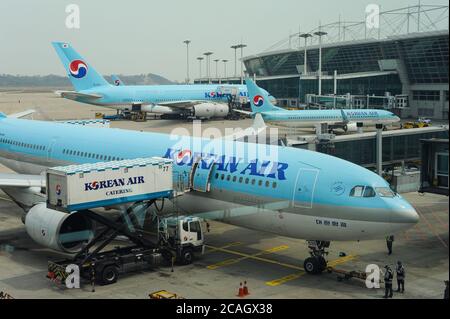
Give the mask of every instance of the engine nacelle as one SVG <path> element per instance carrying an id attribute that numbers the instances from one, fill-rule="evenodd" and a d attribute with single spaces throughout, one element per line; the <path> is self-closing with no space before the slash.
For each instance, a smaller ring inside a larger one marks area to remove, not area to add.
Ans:
<path id="1" fill-rule="evenodd" d="M 25 218 L 25 224 L 27 232 L 32 239 L 37 243 L 48 248 L 60 251 L 71 253 L 79 252 L 85 243 L 89 242 L 94 237 L 94 227 L 92 221 L 82 214 L 77 212 L 69 214 L 47 208 L 45 203 L 39 203 L 31 208 L 28 212 Z"/>
<path id="2" fill-rule="evenodd" d="M 355 122 L 352 122 L 348 123 L 343 126 L 343 130 L 346 132 L 356 132 L 358 130 L 357 125 L 357 123 Z"/>
<path id="3" fill-rule="evenodd" d="M 198 118 L 209 118 L 218 117 L 223 118 L 227 116 L 229 112 L 229 108 L 228 105 L 219 103 L 202 103 L 193 106 L 193 115 Z"/>

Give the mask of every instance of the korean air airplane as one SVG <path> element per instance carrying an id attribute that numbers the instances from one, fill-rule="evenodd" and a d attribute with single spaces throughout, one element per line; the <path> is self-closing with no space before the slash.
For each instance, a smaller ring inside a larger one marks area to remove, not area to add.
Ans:
<path id="1" fill-rule="evenodd" d="M 315 127 L 321 124 L 328 124 L 329 128 L 341 128 L 345 131 L 356 131 L 357 127 L 357 123 L 362 123 L 362 125 L 370 125 L 381 124 L 386 125 L 401 121 L 399 117 L 388 111 L 375 109 L 362 109 L 320 110 L 307 110 L 289 111 L 273 105 L 265 92 L 258 87 L 251 79 L 247 78 L 246 82 L 250 98 L 250 104 L 252 112 L 246 112 L 252 115 L 260 113 L 265 122 L 281 125 L 295 127 Z M 262 93 L 257 94 L 258 90 Z"/>
<path id="2" fill-rule="evenodd" d="M 398 194 L 394 193 L 383 178 L 360 166 L 328 155 L 301 149 L 235 141 L 226 138 L 214 139 L 115 129 L 107 129 L 52 122 L 28 120 L 18 118 L 22 113 L 10 116 L 0 113 L 0 163 L 16 172 L 12 174 L 0 174 L 0 188 L 27 212 L 25 219 L 25 227 L 33 239 L 50 247 L 48 240 L 56 241 L 60 250 L 73 252 L 86 238 L 67 237 L 68 232 L 86 230 L 90 227 L 83 212 L 67 214 L 48 209 L 41 191 L 45 184 L 41 174 L 47 167 L 158 156 L 174 160 L 174 181 L 184 180 L 184 184 L 189 186 L 189 190 L 164 208 L 173 213 L 175 206 L 184 213 L 222 221 L 226 223 L 289 237 L 307 239 L 312 254 L 304 262 L 305 271 L 312 273 L 322 272 L 326 267 L 325 250 L 333 240 L 361 240 L 380 237 L 407 229 L 418 222 L 418 215 L 413 207 Z M 31 232 L 39 226 L 33 224 L 37 219 L 47 225 L 44 232 Z M 46 192 L 58 191 L 47 188 Z"/>
<path id="3" fill-rule="evenodd" d="M 228 102 L 232 95 L 237 96 L 245 103 L 247 102 L 247 90 L 245 85 L 219 85 L 215 84 L 201 85 L 153 85 L 149 86 L 123 85 L 116 85 L 121 82 L 115 79 L 114 85 L 109 84 L 85 59 L 76 52 L 70 44 L 61 42 L 52 42 L 54 47 L 66 71 L 75 91 L 57 91 L 62 97 L 84 103 L 102 106 L 119 110 L 127 110 L 137 112 L 145 112 L 167 114 L 177 114 L 183 117 L 206 118 L 224 118 L 230 113 Z"/>

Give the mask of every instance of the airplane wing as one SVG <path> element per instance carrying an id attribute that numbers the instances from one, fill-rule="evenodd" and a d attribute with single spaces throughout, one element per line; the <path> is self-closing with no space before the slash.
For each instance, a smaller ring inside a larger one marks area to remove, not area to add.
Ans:
<path id="1" fill-rule="evenodd" d="M 188 108 L 200 103 L 205 103 L 205 101 L 187 100 L 181 100 L 177 101 L 159 102 L 156 104 L 163 106 L 178 108 Z"/>
<path id="2" fill-rule="evenodd" d="M 22 118 L 28 115 L 35 113 L 36 111 L 32 109 L 31 109 L 21 112 L 8 115 L 8 117 L 13 118 Z"/>
<path id="3" fill-rule="evenodd" d="M 46 182 L 42 175 L 30 175 L 11 173 L 0 173 L 0 187 L 21 187 L 25 188 L 32 187 L 45 187 Z"/>
<path id="4" fill-rule="evenodd" d="M 102 95 L 96 94 L 91 94 L 83 93 L 72 91 L 57 91 L 57 95 L 58 93 L 61 97 L 74 100 L 80 98 L 82 98 L 87 99 L 85 98 L 94 99 L 98 99 L 102 97 Z"/>
<path id="5" fill-rule="evenodd" d="M 253 112 L 243 110 L 237 109 L 233 109 L 233 111 L 238 112 L 242 114 L 248 115 L 249 116 L 253 114 Z"/>

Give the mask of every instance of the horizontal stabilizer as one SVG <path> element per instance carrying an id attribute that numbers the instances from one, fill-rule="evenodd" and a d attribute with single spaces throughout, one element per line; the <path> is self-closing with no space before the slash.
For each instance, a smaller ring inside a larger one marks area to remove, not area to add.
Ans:
<path id="1" fill-rule="evenodd" d="M 85 100 L 86 99 L 98 99 L 102 97 L 102 95 L 96 94 L 91 94 L 83 93 L 72 91 L 61 91 L 57 92 L 59 93 L 61 97 L 73 100 L 81 99 Z"/>
<path id="2" fill-rule="evenodd" d="M 22 118 L 31 114 L 35 113 L 36 111 L 32 109 L 31 109 L 21 112 L 8 115 L 8 117 L 13 118 Z"/>

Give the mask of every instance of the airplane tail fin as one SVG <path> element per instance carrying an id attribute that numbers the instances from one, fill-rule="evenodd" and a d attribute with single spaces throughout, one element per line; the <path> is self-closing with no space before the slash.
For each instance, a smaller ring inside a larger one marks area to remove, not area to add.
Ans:
<path id="1" fill-rule="evenodd" d="M 245 82 L 247 86 L 248 94 L 249 96 L 251 109 L 253 113 L 257 113 L 271 111 L 277 111 L 284 110 L 280 108 L 273 105 L 270 100 L 269 95 L 255 84 L 254 81 L 249 78 L 245 78 Z"/>
<path id="2" fill-rule="evenodd" d="M 124 83 L 117 75 L 113 74 L 112 76 L 111 74 L 111 78 L 113 82 L 113 85 L 118 86 L 122 86 L 126 85 Z"/>
<path id="3" fill-rule="evenodd" d="M 67 73 L 70 80 L 76 91 L 84 90 L 99 86 L 110 85 L 91 65 L 87 63 L 85 59 L 74 50 L 70 44 L 62 42 L 51 42 L 56 51 Z"/>

